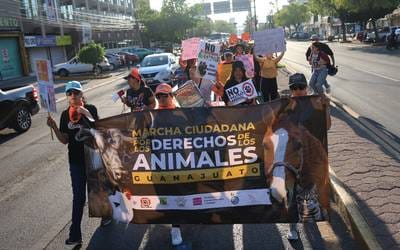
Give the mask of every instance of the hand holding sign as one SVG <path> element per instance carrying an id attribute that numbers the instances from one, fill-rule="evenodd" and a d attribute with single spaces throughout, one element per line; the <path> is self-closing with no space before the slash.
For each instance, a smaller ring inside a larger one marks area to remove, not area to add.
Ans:
<path id="1" fill-rule="evenodd" d="M 226 94 L 227 94 L 229 100 L 228 105 L 230 106 L 234 106 L 247 101 L 253 99 L 257 97 L 257 92 L 253 83 L 251 79 L 236 85 L 226 90 Z"/>

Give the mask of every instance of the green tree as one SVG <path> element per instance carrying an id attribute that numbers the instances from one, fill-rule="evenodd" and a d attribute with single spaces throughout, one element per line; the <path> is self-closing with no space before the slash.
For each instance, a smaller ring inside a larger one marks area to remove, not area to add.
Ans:
<path id="1" fill-rule="evenodd" d="M 213 23 L 211 19 L 207 18 L 200 19 L 202 20 L 197 21 L 196 25 L 193 29 L 191 34 L 195 37 L 204 37 L 208 36 L 212 33 L 213 29 Z"/>
<path id="2" fill-rule="evenodd" d="M 284 7 L 279 11 L 276 14 L 274 20 L 277 25 L 282 26 L 288 26 L 290 31 L 290 27 L 292 24 L 297 32 L 302 23 L 306 22 L 310 17 L 310 13 L 306 5 L 302 4 L 292 3 Z"/>
<path id="3" fill-rule="evenodd" d="M 80 62 L 93 65 L 93 70 L 94 74 L 99 72 L 96 72 L 97 65 L 102 62 L 104 57 L 105 51 L 104 47 L 103 47 L 99 44 L 93 43 L 91 43 L 81 48 L 78 53 L 78 59 Z"/>
<path id="4" fill-rule="evenodd" d="M 236 29 L 234 24 L 226 21 L 221 20 L 217 20 L 215 21 L 214 21 L 212 30 L 215 32 L 222 33 L 228 33 L 233 34 L 231 33 L 236 33 Z"/>

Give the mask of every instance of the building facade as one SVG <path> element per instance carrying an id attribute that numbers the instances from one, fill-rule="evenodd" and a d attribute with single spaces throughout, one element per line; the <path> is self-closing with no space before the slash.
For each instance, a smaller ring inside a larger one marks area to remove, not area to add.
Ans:
<path id="1" fill-rule="evenodd" d="M 135 0 L 22 0 L 18 1 L 12 0 L 0 0 L 3 6 L 0 11 L 0 72 L 3 80 L 30 74 L 35 75 L 35 63 L 36 59 L 49 59 L 53 65 L 63 62 L 75 56 L 80 47 L 92 41 L 100 43 L 106 48 L 113 48 L 140 45 L 140 37 L 138 33 L 138 25 L 135 18 Z"/>

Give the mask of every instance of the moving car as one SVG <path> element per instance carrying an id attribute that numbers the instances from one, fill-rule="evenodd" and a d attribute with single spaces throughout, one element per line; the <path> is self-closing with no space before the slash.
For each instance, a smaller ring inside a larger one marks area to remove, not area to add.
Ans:
<path id="1" fill-rule="evenodd" d="M 93 66 L 90 64 L 86 64 L 79 62 L 78 58 L 77 57 L 73 57 L 72 59 L 64 63 L 58 64 L 53 67 L 53 73 L 57 75 L 63 76 L 67 76 L 70 74 L 82 73 L 93 72 Z M 107 58 L 105 57 L 104 57 L 102 62 L 95 67 L 95 74 L 99 74 L 104 71 L 110 69 L 110 65 Z"/>
<path id="2" fill-rule="evenodd" d="M 310 34 L 309 34 L 305 32 L 294 32 L 290 35 L 290 39 L 301 40 L 308 40 L 310 38 Z"/>
<path id="3" fill-rule="evenodd" d="M 11 128 L 20 133 L 26 132 L 30 128 L 32 123 L 31 116 L 37 114 L 39 111 L 38 96 L 35 88 L 31 85 L 23 87 L 4 89 L 0 89 L 0 130 L 6 128 Z"/>
<path id="4" fill-rule="evenodd" d="M 162 54 L 147 55 L 143 60 L 140 65 L 139 71 L 141 75 L 142 75 L 148 86 L 155 90 L 158 84 L 163 83 L 167 83 L 171 85 L 173 84 L 173 80 L 175 71 L 180 67 L 175 56 L 171 53 L 160 53 Z"/>

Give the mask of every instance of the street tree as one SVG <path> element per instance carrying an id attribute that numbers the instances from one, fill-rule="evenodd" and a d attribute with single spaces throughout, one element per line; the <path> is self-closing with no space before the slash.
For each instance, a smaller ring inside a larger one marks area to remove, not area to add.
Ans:
<path id="1" fill-rule="evenodd" d="M 231 33 L 236 33 L 235 25 L 226 21 L 221 20 L 218 20 L 214 21 L 212 29 L 214 32 L 223 33 L 228 33 L 233 34 Z"/>
<path id="2" fill-rule="evenodd" d="M 290 31 L 290 26 L 292 25 L 294 26 L 296 31 L 298 31 L 301 24 L 305 22 L 310 18 L 310 14 L 308 9 L 306 5 L 302 4 L 292 3 L 283 8 L 274 15 L 276 16 L 274 19 L 275 23 L 280 26 L 288 26 Z"/>
<path id="3" fill-rule="evenodd" d="M 102 62 L 104 58 L 105 50 L 100 44 L 92 43 L 89 44 L 81 48 L 78 53 L 78 59 L 80 62 L 93 65 L 93 71 L 95 74 L 100 73 L 96 71 L 97 67 L 98 64 Z"/>

